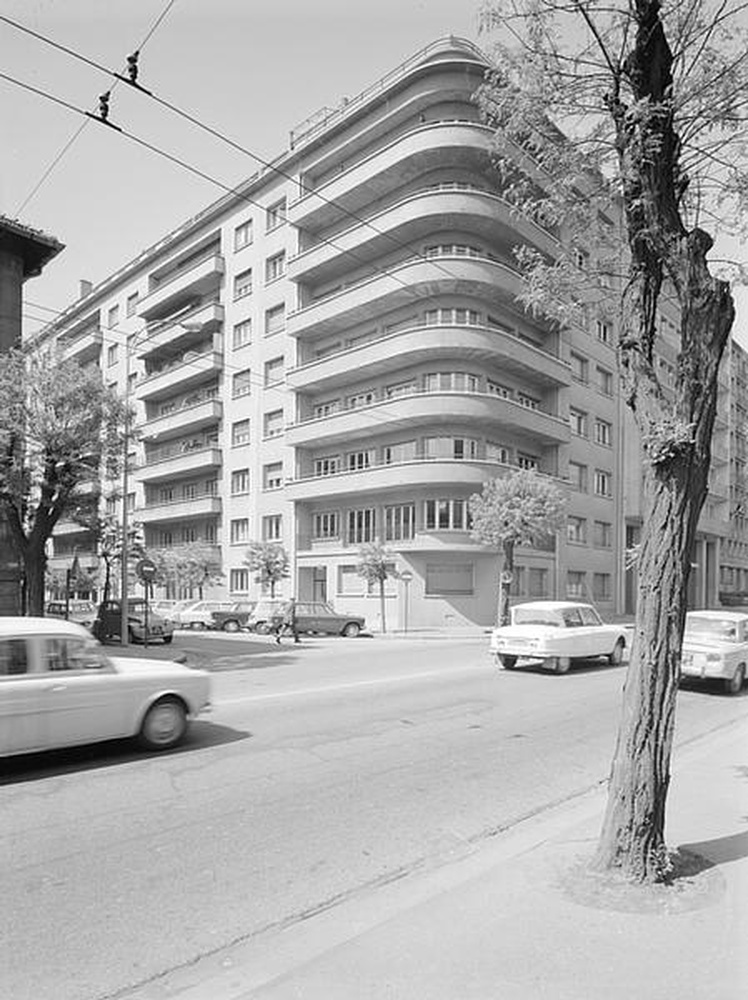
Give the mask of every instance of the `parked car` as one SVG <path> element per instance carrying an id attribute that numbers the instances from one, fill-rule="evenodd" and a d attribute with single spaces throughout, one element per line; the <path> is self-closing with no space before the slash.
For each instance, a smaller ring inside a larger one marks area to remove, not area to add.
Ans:
<path id="1" fill-rule="evenodd" d="M 0 755 L 11 755 L 135 736 L 141 745 L 154 751 L 173 747 L 184 737 L 189 720 L 210 707 L 210 675 L 205 671 L 188 668 L 170 661 L 108 656 L 102 647 L 82 626 L 55 618 L 0 617 Z"/>
<path id="2" fill-rule="evenodd" d="M 515 605 L 511 610 L 511 625 L 493 628 L 491 635 L 490 650 L 505 669 L 514 669 L 520 658 L 542 659 L 544 667 L 558 673 L 567 672 L 573 660 L 605 656 L 613 666 L 621 663 L 626 642 L 625 630 L 619 625 L 605 624 L 594 607 L 588 604 L 568 601 L 538 601 Z"/>
<path id="3" fill-rule="evenodd" d="M 91 601 L 80 599 L 71 599 L 67 605 L 67 616 L 66 612 L 66 602 L 62 600 L 51 601 L 46 605 L 45 614 L 50 617 L 65 619 L 77 623 L 90 630 L 93 626 L 97 611 L 95 604 Z"/>
<path id="4" fill-rule="evenodd" d="M 741 691 L 748 674 L 748 613 L 735 611 L 702 610 L 687 612 L 681 656 L 681 676 L 701 680 L 720 679 L 727 694 L 736 695 Z"/>
<path id="5" fill-rule="evenodd" d="M 244 601 L 236 602 L 227 609 L 215 610 L 211 612 L 212 622 L 210 628 L 231 632 L 236 632 L 247 628 L 251 614 L 257 603 Z"/>
<path id="6" fill-rule="evenodd" d="M 171 621 L 165 619 L 146 606 L 146 600 L 132 597 L 128 599 L 128 642 L 143 642 L 146 637 L 146 612 L 148 621 L 147 641 L 160 640 L 167 644 L 172 642 L 174 627 Z M 112 638 L 119 640 L 121 635 L 121 616 L 122 612 L 120 599 L 104 601 L 100 606 L 92 628 L 94 636 L 102 642 Z"/>
<path id="7" fill-rule="evenodd" d="M 177 599 L 159 599 L 150 601 L 150 608 L 163 617 L 171 620 L 174 611 L 180 603 Z"/>
<path id="8" fill-rule="evenodd" d="M 179 629 L 203 629 L 212 627 L 213 623 L 212 614 L 215 611 L 229 610 L 234 602 L 213 600 L 199 600 L 172 611 L 172 619 Z"/>
<path id="9" fill-rule="evenodd" d="M 337 612 L 328 602 L 317 602 L 297 601 L 296 606 L 297 629 L 299 633 L 309 633 L 339 635 L 350 637 L 358 636 L 365 626 L 365 619 L 361 616 Z M 259 601 L 249 618 L 248 627 L 261 634 L 265 634 L 277 628 L 282 619 L 286 600 L 272 600 L 270 601 Z"/>

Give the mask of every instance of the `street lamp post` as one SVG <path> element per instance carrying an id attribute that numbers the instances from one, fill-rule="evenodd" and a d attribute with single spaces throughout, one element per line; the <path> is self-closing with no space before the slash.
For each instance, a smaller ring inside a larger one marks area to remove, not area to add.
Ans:
<path id="1" fill-rule="evenodd" d="M 407 569 L 400 572 L 400 577 L 403 582 L 405 587 L 404 596 L 404 613 L 403 617 L 404 633 L 408 632 L 409 597 L 409 590 L 410 584 L 413 578 L 413 573 Z"/>

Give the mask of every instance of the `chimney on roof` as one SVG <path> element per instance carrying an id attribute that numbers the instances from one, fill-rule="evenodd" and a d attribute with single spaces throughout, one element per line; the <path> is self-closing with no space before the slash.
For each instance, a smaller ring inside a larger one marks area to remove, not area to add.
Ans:
<path id="1" fill-rule="evenodd" d="M 90 281 L 85 279 L 81 279 L 79 283 L 79 298 L 83 298 L 88 295 L 91 291 L 93 287 L 93 283 Z"/>

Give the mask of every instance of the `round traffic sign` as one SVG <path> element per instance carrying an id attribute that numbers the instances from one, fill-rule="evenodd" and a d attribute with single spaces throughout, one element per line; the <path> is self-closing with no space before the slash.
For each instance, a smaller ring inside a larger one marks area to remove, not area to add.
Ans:
<path id="1" fill-rule="evenodd" d="M 157 572 L 157 565 L 149 559 L 143 558 L 136 565 L 136 572 L 140 579 L 144 581 L 149 581 L 153 579 Z"/>

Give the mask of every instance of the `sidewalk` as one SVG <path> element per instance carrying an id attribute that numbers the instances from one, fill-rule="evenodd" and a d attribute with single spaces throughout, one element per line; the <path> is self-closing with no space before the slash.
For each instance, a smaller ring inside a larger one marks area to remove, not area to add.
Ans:
<path id="1" fill-rule="evenodd" d="M 705 859 L 692 875 L 667 888 L 640 890 L 598 882 L 581 867 L 595 844 L 605 802 L 601 788 L 526 820 L 460 860 L 432 871 L 408 876 L 288 926 L 283 930 L 236 946 L 127 995 L 135 1000 L 175 997 L 183 1000 L 622 1000 L 743 1000 L 748 990 L 748 717 L 675 751 L 667 831 L 669 845 Z"/>

